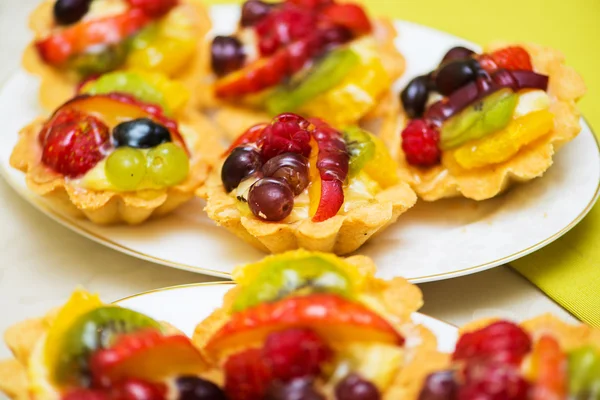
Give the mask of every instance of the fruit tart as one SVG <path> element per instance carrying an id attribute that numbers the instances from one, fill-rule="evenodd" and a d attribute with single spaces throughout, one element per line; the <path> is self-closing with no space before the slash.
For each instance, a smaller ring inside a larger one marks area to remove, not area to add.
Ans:
<path id="1" fill-rule="evenodd" d="M 514 182 L 524 182 L 542 176 L 551 165 L 554 152 L 580 132 L 579 113 L 575 103 L 586 91 L 581 77 L 571 68 L 565 65 L 564 56 L 556 50 L 532 44 L 513 45 L 499 44 L 488 48 L 486 52 L 479 54 L 463 47 L 456 47 L 449 50 L 436 70 L 412 80 L 401 93 L 402 112 L 398 122 L 397 113 L 391 113 L 386 120 L 382 135 L 399 158 L 403 174 L 420 197 L 427 201 L 434 201 L 445 197 L 462 196 L 477 200 L 492 198 L 506 189 Z"/>
<path id="2" fill-rule="evenodd" d="M 52 110 L 73 96 L 75 88 L 82 82 L 107 72 L 128 68 L 161 73 L 191 85 L 201 64 L 202 38 L 210 28 L 210 21 L 206 10 L 200 0 L 44 0 L 30 16 L 30 26 L 35 35 L 34 41 L 27 47 L 23 59 L 25 69 L 41 78 L 40 100 L 45 109 Z"/>
<path id="3" fill-rule="evenodd" d="M 283 112 L 294 112 L 313 117 L 324 118 L 336 126 L 355 124 L 368 115 L 374 116 L 376 107 L 382 98 L 390 94 L 391 84 L 403 73 L 405 65 L 403 57 L 393 44 L 397 34 L 390 20 L 371 20 L 361 5 L 331 0 L 288 0 L 276 2 L 265 2 L 258 0 L 247 0 L 241 8 L 241 17 L 237 31 L 229 36 L 217 36 L 211 41 L 210 58 L 205 63 L 207 77 L 199 91 L 205 95 L 199 98 L 201 108 L 215 108 L 216 119 L 226 133 L 234 138 L 246 127 Z"/>
<path id="4" fill-rule="evenodd" d="M 26 173 L 27 186 L 35 193 L 48 199 L 54 207 L 76 217 L 86 217 L 98 224 L 126 223 L 137 224 L 149 218 L 166 214 L 193 197 L 195 191 L 206 179 L 210 164 L 221 148 L 211 124 L 206 118 L 185 107 L 186 101 L 182 84 L 149 73 L 115 72 L 83 87 L 84 92 L 63 104 L 48 118 L 38 118 L 20 132 L 18 142 L 11 155 L 10 162 L 13 167 Z M 133 85 L 133 76 L 149 78 L 139 86 Z M 145 102 L 141 97 L 158 101 L 154 103 Z"/>
<path id="5" fill-rule="evenodd" d="M 223 306 L 198 325 L 192 338 L 195 345 L 202 350 L 212 368 L 215 382 L 222 383 L 229 400 L 258 399 L 332 399 L 343 400 L 366 399 L 414 399 L 420 388 L 420 383 L 428 374 L 448 362 L 446 355 L 437 352 L 436 340 L 432 333 L 411 321 L 410 315 L 423 304 L 420 289 L 401 278 L 386 281 L 374 278 L 375 267 L 370 259 L 360 256 L 342 259 L 330 254 L 297 250 L 268 257 L 261 262 L 237 268 L 232 275 L 237 285 L 225 295 Z"/>
<path id="6" fill-rule="evenodd" d="M 374 234 L 396 221 L 400 215 L 415 204 L 416 196 L 407 184 L 398 179 L 395 162 L 380 139 L 354 125 L 340 131 L 318 118 L 305 119 L 295 114 L 285 113 L 274 118 L 271 122 L 253 126 L 237 139 L 225 154 L 219 168 L 212 171 L 205 186 L 200 189 L 199 195 L 207 200 L 206 210 L 210 218 L 259 249 L 274 253 L 300 248 L 346 254 L 356 250 Z"/>
<path id="7" fill-rule="evenodd" d="M 419 396 L 419 400 L 497 399 L 508 400 L 550 400 L 585 399 L 594 400 L 600 398 L 600 330 L 581 325 L 577 326 L 569 325 L 548 314 L 525 322 L 519 326 L 507 321 L 482 321 L 465 328 L 457 344 L 449 367 L 429 375 Z"/>
<path id="8" fill-rule="evenodd" d="M 25 321 L 9 328 L 5 334 L 5 341 L 16 359 L 0 362 L 0 389 L 13 399 L 48 400 L 113 400 L 136 399 L 158 400 L 177 399 L 197 399 L 189 395 L 195 391 L 210 393 L 215 397 L 202 397 L 217 400 L 226 399 L 220 387 L 199 377 L 209 366 L 199 350 L 195 348 L 190 339 L 171 326 L 129 309 L 103 304 L 98 297 L 78 289 L 63 306 L 42 318 Z"/>

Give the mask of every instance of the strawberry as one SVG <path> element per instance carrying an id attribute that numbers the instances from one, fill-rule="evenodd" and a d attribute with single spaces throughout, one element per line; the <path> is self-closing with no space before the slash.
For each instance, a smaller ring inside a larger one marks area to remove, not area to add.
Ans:
<path id="1" fill-rule="evenodd" d="M 93 354 L 90 359 L 90 368 L 94 384 L 98 387 L 110 387 L 114 384 L 126 379 L 139 379 L 147 381 L 158 381 L 174 375 L 196 374 L 202 371 L 206 366 L 203 357 L 186 336 L 182 335 L 165 336 L 155 330 L 144 330 L 121 336 L 111 348 L 100 350 Z"/>
<path id="2" fill-rule="evenodd" d="M 127 379 L 117 383 L 110 388 L 110 400 L 165 400 L 167 397 L 167 392 L 168 390 L 166 385 L 162 383 L 153 383 L 137 379 Z"/>
<path id="3" fill-rule="evenodd" d="M 104 158 L 105 149 L 110 137 L 109 128 L 96 117 L 74 110 L 61 110 L 43 127 L 39 137 L 43 148 L 42 155 L 43 163 L 57 172 L 72 178 L 81 176 L 94 167 L 98 162 Z"/>
<path id="4" fill-rule="evenodd" d="M 314 9 L 316 9 L 333 4 L 334 0 L 288 0 L 288 2 L 296 5 L 303 8 Z"/>
<path id="5" fill-rule="evenodd" d="M 346 28 L 358 35 L 369 33 L 371 31 L 372 27 L 371 23 L 364 9 L 360 5 L 349 3 L 344 4 L 333 4 L 320 11 L 324 19 Z"/>
<path id="6" fill-rule="evenodd" d="M 50 35 L 46 38 L 38 41 L 35 44 L 39 54 L 43 61 L 52 65 L 60 65 L 68 61 L 71 56 L 83 53 L 87 49 L 93 46 L 113 44 L 120 42 L 141 29 L 151 21 L 144 11 L 137 9 L 132 9 L 120 15 L 101 18 L 79 23 Z"/>
<path id="7" fill-rule="evenodd" d="M 494 52 L 490 55 L 497 67 L 510 70 L 523 70 L 532 71 L 533 69 L 530 56 L 526 50 L 519 46 L 511 46 Z"/>
<path id="8" fill-rule="evenodd" d="M 260 349 L 250 349 L 240 353 L 230 356 L 224 364 L 225 380 L 225 391 L 230 399 L 241 400 L 254 400 L 263 398 L 265 392 L 272 378 L 269 368 L 263 361 L 262 353 Z"/>
<path id="9" fill-rule="evenodd" d="M 355 340 L 388 343 L 400 345 L 404 342 L 403 338 L 385 319 L 361 304 L 347 300 L 333 294 L 314 294 L 305 296 L 287 298 L 276 302 L 262 304 L 232 315 L 230 320 L 215 333 L 209 341 L 205 348 L 208 353 L 215 354 L 234 346 L 265 338 L 273 331 L 289 327 L 302 327 L 309 328 L 329 343 L 344 340 Z"/>
<path id="10" fill-rule="evenodd" d="M 179 0 L 127 0 L 132 8 L 138 8 L 142 10 L 149 16 L 154 18 L 158 18 L 163 16 L 176 6 Z"/>
<path id="11" fill-rule="evenodd" d="M 263 124 L 258 124 L 250 128 L 236 139 L 228 149 L 225 153 L 225 156 L 229 154 L 236 148 L 246 144 L 253 143 L 257 142 L 265 128 L 269 125 L 265 123 L 261 123 Z"/>

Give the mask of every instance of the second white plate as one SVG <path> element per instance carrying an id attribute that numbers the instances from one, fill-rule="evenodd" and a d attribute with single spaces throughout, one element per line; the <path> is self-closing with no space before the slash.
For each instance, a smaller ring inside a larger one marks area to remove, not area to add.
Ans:
<path id="1" fill-rule="evenodd" d="M 121 306 L 129 308 L 145 314 L 155 319 L 168 322 L 179 329 L 188 336 L 192 335 L 196 325 L 221 305 L 224 294 L 235 285 L 230 282 L 208 283 L 165 288 L 132 296 L 115 302 Z M 438 350 L 444 352 L 452 352 L 458 336 L 458 329 L 451 325 L 419 313 L 413 313 L 413 321 L 424 326 L 434 333 L 438 341 Z"/>
<path id="2" fill-rule="evenodd" d="M 588 125 L 583 121 L 581 134 L 557 153 L 553 167 L 542 178 L 514 188 L 506 194 L 492 200 L 481 202 L 458 199 L 428 203 L 420 202 L 416 207 L 400 217 L 399 221 L 358 251 L 362 254 L 372 257 L 379 267 L 378 275 L 384 278 L 402 276 L 414 282 L 424 282 L 451 278 L 498 266 L 528 254 L 552 242 L 572 228 L 589 212 L 597 197 L 600 178 L 600 155 L 597 143 Z M 0 93 L 0 119 L 4 125 L 0 139 L 0 170 L 8 182 L 20 195 L 49 216 L 77 232 L 104 245 L 139 258 L 173 267 L 226 278 L 236 265 L 256 261 L 264 255 L 213 223 L 203 211 L 203 201 L 194 200 L 167 217 L 136 227 L 123 226 L 101 227 L 87 221 L 74 219 L 51 210 L 43 200 L 33 195 L 26 187 L 24 175 L 9 166 L 9 156 L 17 140 L 17 132 L 39 114 L 36 79 L 20 71 L 13 76 Z M 411 23 L 397 21 L 400 36 L 397 44 L 408 61 L 407 72 L 399 85 L 416 75 L 433 69 L 446 50 L 458 44 L 476 46 L 443 32 Z M 230 5 L 212 7 L 212 14 L 216 32 L 225 33 L 235 28 L 239 6 Z"/>

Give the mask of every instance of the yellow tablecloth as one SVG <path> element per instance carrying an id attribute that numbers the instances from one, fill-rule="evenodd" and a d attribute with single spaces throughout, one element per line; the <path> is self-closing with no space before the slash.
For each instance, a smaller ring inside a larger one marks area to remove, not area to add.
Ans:
<path id="1" fill-rule="evenodd" d="M 600 0 L 504 0 L 500 1 L 478 0 L 428 0 L 424 1 L 404 0 L 357 0 L 367 6 L 373 15 L 385 15 L 427 25 L 481 44 L 497 40 L 520 41 L 530 41 L 560 49 L 566 56 L 567 62 L 582 74 L 588 87 L 588 94 L 580 103 L 580 108 L 593 129 L 600 133 Z M 513 267 L 520 272 L 556 301 L 579 318 L 595 326 L 600 326 L 600 247 L 596 244 L 600 236 L 600 206 L 596 206 L 585 220 L 569 233 L 546 248 L 513 263 Z M 226 3 L 229 1 L 207 1 L 212 4 Z"/>

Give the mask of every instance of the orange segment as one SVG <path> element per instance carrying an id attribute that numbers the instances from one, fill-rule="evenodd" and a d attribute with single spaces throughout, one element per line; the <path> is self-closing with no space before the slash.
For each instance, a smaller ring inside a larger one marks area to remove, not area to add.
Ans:
<path id="1" fill-rule="evenodd" d="M 474 141 L 469 142 L 454 151 L 454 158 L 463 168 L 470 169 L 482 167 L 503 162 L 514 156 L 521 148 L 545 135 L 553 129 L 554 123 L 554 117 L 552 113 L 547 110 L 540 110 L 526 115 L 514 120 L 506 127 L 484 138 Z"/>

